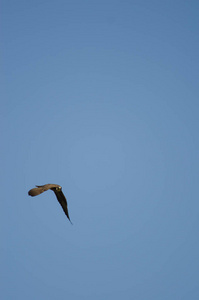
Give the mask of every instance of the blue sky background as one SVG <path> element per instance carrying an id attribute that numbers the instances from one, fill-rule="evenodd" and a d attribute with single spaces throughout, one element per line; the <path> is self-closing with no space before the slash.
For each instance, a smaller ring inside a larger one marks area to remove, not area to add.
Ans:
<path id="1" fill-rule="evenodd" d="M 1 126 L 1 256 L 1 299 L 36 299 L 135 300 L 199 299 L 198 279 L 199 275 L 199 201 L 198 197 L 199 155 L 198 121 L 199 109 L 199 39 L 199 1 L 149 1 L 89 0 L 25 1 L 1 0 L 2 67 Z M 69 211 L 73 226 L 69 223 L 51 190 L 33 199 L 26 194 L 36 184 L 41 185 L 47 183 L 56 183 L 61 185 L 68 201 Z"/>

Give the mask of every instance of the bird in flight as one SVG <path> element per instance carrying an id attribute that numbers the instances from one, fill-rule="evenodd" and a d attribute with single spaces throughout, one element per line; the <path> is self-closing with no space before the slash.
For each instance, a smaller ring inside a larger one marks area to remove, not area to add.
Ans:
<path id="1" fill-rule="evenodd" d="M 56 184 L 45 184 L 47 185 L 37 186 L 36 184 L 36 188 L 29 190 L 28 194 L 31 196 L 36 196 L 50 189 L 51 190 L 54 192 L 57 198 L 57 199 L 62 207 L 63 210 L 67 217 L 71 223 L 72 224 L 71 220 L 70 219 L 67 206 L 67 202 L 66 198 L 63 193 L 62 191 L 62 187 Z"/>

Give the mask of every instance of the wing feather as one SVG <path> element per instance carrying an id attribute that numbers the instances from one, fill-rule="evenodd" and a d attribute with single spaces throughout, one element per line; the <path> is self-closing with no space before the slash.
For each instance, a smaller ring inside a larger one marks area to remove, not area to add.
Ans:
<path id="1" fill-rule="evenodd" d="M 36 184 L 36 188 L 31 189 L 28 193 L 30 196 L 36 196 L 52 188 L 55 188 L 59 186 L 55 184 L 48 184 L 44 185 L 38 186 Z"/>
<path id="2" fill-rule="evenodd" d="M 56 191 L 58 190 L 53 190 L 61 206 L 67 217 L 71 223 L 72 224 L 71 220 L 70 219 L 68 211 L 67 202 L 66 198 L 63 193 L 62 190 Z"/>

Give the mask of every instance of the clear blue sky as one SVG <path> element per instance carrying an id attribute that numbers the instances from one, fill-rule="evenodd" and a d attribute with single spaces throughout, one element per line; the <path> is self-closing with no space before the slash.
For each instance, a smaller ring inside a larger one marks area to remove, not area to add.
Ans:
<path id="1" fill-rule="evenodd" d="M 198 122 L 199 110 L 199 5 L 199 1 L 93 0 L 21 1 L 1 0 L 1 34 L 3 43 L 1 47 L 2 77 L 0 121 L 1 131 L 1 210 L 0 214 L 1 236 L 1 288 L 0 293 L 1 299 L 84 300 L 178 300 L 199 300 L 199 196 L 198 189 L 199 167 L 199 126 Z M 28 190 L 40 184 L 56 183 L 61 185 L 68 201 L 69 211 L 73 226 L 69 223 L 51 190 L 35 198 L 28 197 Z"/>

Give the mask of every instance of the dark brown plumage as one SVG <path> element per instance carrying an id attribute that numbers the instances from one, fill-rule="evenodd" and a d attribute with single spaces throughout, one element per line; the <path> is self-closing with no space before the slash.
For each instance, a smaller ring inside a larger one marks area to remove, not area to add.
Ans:
<path id="1" fill-rule="evenodd" d="M 28 194 L 31 196 L 36 196 L 50 189 L 54 192 L 57 198 L 57 199 L 62 207 L 62 208 L 72 225 L 72 223 L 70 219 L 67 206 L 67 202 L 66 198 L 63 193 L 62 191 L 62 187 L 56 184 L 47 184 L 45 185 L 39 186 L 35 186 L 37 187 L 30 190 L 29 190 Z"/>

